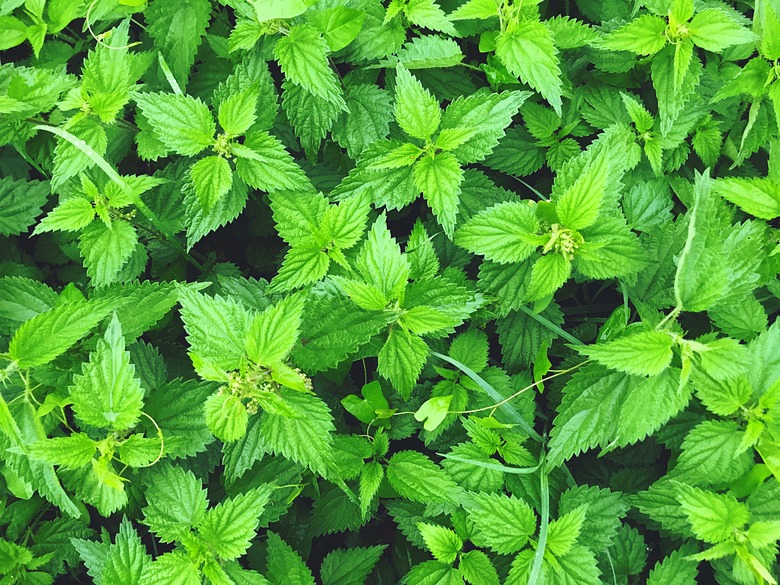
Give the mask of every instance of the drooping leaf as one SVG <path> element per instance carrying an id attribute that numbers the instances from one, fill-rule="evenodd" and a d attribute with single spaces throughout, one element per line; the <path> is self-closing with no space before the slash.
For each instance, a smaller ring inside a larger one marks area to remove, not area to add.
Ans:
<path id="1" fill-rule="evenodd" d="M 556 48 L 550 31 L 540 22 L 524 21 L 513 29 L 502 33 L 497 38 L 496 53 L 510 72 L 535 89 L 560 113 L 562 101 L 561 97 L 562 91 L 561 72 Z"/>
<path id="2" fill-rule="evenodd" d="M 190 156 L 196 155 L 214 142 L 214 136 L 216 129 L 211 113 L 206 105 L 198 99 L 193 97 L 162 93 L 140 94 L 136 99 L 140 111 L 149 122 L 156 137 L 169 149 L 179 154 Z"/>

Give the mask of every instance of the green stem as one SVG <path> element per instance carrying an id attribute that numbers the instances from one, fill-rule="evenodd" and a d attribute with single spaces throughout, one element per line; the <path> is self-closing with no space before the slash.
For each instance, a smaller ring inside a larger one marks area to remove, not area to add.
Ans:
<path id="1" fill-rule="evenodd" d="M 499 394 L 495 389 L 476 373 L 465 365 L 458 361 L 450 357 L 437 352 L 432 352 L 432 355 L 449 363 L 460 369 L 474 381 L 486 393 L 498 403 L 500 403 L 499 407 L 510 419 L 514 423 L 520 427 L 532 438 L 539 443 L 543 442 L 543 438 L 522 416 L 512 405 L 505 401 L 504 397 Z"/>
<path id="2" fill-rule="evenodd" d="M 675 320 L 679 315 L 681 313 L 681 309 L 678 307 L 676 307 L 667 315 L 656 325 L 655 330 L 661 330 L 665 326 L 667 322 Z"/>
<path id="3" fill-rule="evenodd" d="M 562 337 L 571 343 L 577 345 L 585 345 L 584 343 L 557 325 L 553 323 L 546 318 L 523 305 L 519 305 L 519 309 L 523 312 L 537 321 L 561 337 Z"/>
<path id="4" fill-rule="evenodd" d="M 528 585 L 536 585 L 540 580 L 549 524 L 550 500 L 549 483 L 548 475 L 542 466 L 542 472 L 540 478 L 540 493 L 541 501 L 539 537 L 536 551 L 534 555 L 532 567 L 529 574 Z M 543 465 L 544 459 L 544 452 L 543 450 L 540 459 L 540 465 Z"/>

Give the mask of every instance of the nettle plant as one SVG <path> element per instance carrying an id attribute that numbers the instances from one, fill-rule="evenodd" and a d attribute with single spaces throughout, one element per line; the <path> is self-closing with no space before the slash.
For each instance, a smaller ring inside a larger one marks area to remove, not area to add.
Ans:
<path id="1" fill-rule="evenodd" d="M 679 0 L 546 2 L 537 0 L 9 0 L 0 8 L 0 584 L 247 585 L 480 585 L 777 584 L 780 531 L 780 255 L 780 2 Z"/>

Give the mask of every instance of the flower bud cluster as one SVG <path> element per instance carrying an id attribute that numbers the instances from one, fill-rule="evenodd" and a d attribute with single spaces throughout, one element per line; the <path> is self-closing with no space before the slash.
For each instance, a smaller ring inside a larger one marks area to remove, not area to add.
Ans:
<path id="1" fill-rule="evenodd" d="M 566 256 L 569 260 L 573 259 L 575 250 L 579 247 L 579 243 L 571 230 L 562 230 L 555 246 L 556 251 Z"/>
<path id="2" fill-rule="evenodd" d="M 551 226 L 551 234 L 550 239 L 544 247 L 542 253 L 545 254 L 554 251 L 561 254 L 571 261 L 574 257 L 575 252 L 583 242 L 583 238 L 580 234 L 569 228 L 563 228 L 556 223 Z"/>
<path id="3" fill-rule="evenodd" d="M 278 392 L 282 385 L 273 380 L 271 370 L 261 366 L 251 366 L 246 372 L 235 371 L 228 373 L 228 383 L 219 388 L 218 393 L 222 395 L 227 394 L 238 397 L 245 405 L 247 413 L 251 415 L 255 414 L 259 411 L 261 395 Z M 311 379 L 298 368 L 292 368 L 300 376 L 308 392 L 313 392 L 313 385 Z"/>

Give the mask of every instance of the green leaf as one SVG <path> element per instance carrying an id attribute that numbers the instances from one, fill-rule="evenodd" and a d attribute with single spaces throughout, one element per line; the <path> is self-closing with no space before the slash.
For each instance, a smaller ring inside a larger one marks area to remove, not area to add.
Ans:
<path id="1" fill-rule="evenodd" d="M 650 572 L 647 581 L 648 585 L 694 585 L 698 582 L 697 579 L 698 572 L 696 564 L 692 563 L 685 558 L 685 553 L 681 550 L 676 550 L 662 560 L 658 562 Z"/>
<path id="2" fill-rule="evenodd" d="M 537 247 L 527 236 L 534 234 L 540 227 L 531 205 L 520 202 L 504 202 L 485 210 L 473 217 L 456 231 L 454 238 L 456 244 L 495 262 L 504 264 L 521 262 L 528 258 Z"/>
<path id="3" fill-rule="evenodd" d="M 692 382 L 698 397 L 709 411 L 722 416 L 727 416 L 736 412 L 749 401 L 753 393 L 750 382 L 746 376 L 740 375 L 735 378 L 718 382 L 710 377 L 705 370 L 701 372 L 697 369 L 693 373 Z"/>
<path id="4" fill-rule="evenodd" d="M 123 518 L 113 545 L 109 545 L 106 561 L 102 569 L 102 578 L 104 584 L 121 581 L 130 585 L 140 585 L 143 572 L 152 562 L 151 557 L 147 554 L 145 546 L 131 523 L 127 518 Z"/>
<path id="5" fill-rule="evenodd" d="M 357 547 L 346 549 L 337 549 L 330 552 L 323 561 L 320 572 L 323 585 L 361 585 L 371 572 L 385 549 L 385 545 L 368 547 Z"/>
<path id="6" fill-rule="evenodd" d="M 190 558 L 182 551 L 175 550 L 160 556 L 145 568 L 140 581 L 140 585 L 159 585 L 163 584 L 188 585 L 198 585 L 203 581 L 198 568 Z"/>
<path id="7" fill-rule="evenodd" d="M 333 419 L 329 408 L 320 398 L 304 393 L 291 390 L 281 389 L 278 393 L 295 415 L 287 416 L 264 410 L 261 420 L 260 433 L 262 445 L 266 451 L 279 454 L 309 468 L 316 473 L 327 477 L 335 466 L 332 453 L 332 434 L 334 430 Z"/>
<path id="8" fill-rule="evenodd" d="M 180 1 L 154 0 L 143 13 L 148 27 L 148 32 L 163 55 L 179 85 L 185 87 L 197 52 L 210 21 L 211 9 L 208 0 L 186 0 Z"/>
<path id="9" fill-rule="evenodd" d="M 436 559 L 444 563 L 450 564 L 454 563 L 463 546 L 463 541 L 453 530 L 439 525 L 420 522 L 417 527 L 421 534 L 427 548 Z"/>
<path id="10" fill-rule="evenodd" d="M 147 93 L 136 96 L 136 102 L 141 113 L 150 123 L 156 136 L 168 149 L 185 156 L 193 156 L 214 143 L 215 124 L 208 107 L 200 99 L 189 96 L 160 93 Z"/>
<path id="11" fill-rule="evenodd" d="M 682 86 L 686 75 L 693 58 L 694 48 L 694 43 L 689 38 L 681 42 L 674 45 L 674 88 L 679 90 Z M 653 168 L 660 167 L 660 160 Z M 645 147 L 647 152 L 647 146 L 648 142 Z M 660 152 L 660 144 L 658 149 Z M 659 174 L 656 169 L 656 174 Z M 657 156 L 660 158 L 660 154 Z"/>
<path id="12" fill-rule="evenodd" d="M 70 542 L 79 554 L 87 567 L 96 584 L 101 585 L 119 581 L 131 585 L 140 585 L 142 574 L 152 562 L 140 538 L 129 520 L 125 516 L 121 522 L 114 543 L 100 543 L 76 537 L 71 537 Z"/>
<path id="13" fill-rule="evenodd" d="M 247 433 L 248 419 L 247 409 L 238 396 L 224 393 L 218 393 L 209 396 L 204 405 L 204 417 L 209 430 L 219 439 L 225 442 L 232 442 L 241 439 Z"/>
<path id="14" fill-rule="evenodd" d="M 396 69 L 395 101 L 394 110 L 395 119 L 403 131 L 410 136 L 423 140 L 429 139 L 439 127 L 441 120 L 441 111 L 437 100 L 406 68 L 399 64 Z"/>
<path id="15" fill-rule="evenodd" d="M 329 256 L 314 242 L 293 247 L 288 252 L 273 282 L 273 288 L 278 291 L 288 291 L 296 289 L 321 279 L 327 274 L 330 263 Z"/>
<path id="16" fill-rule="evenodd" d="M 57 301 L 57 294 L 45 284 L 31 279 L 20 277 L 5 277 L 0 279 L 0 331 L 6 334 L 13 333 L 20 325 L 38 315 L 53 308 Z"/>
<path id="17" fill-rule="evenodd" d="M 237 559 L 245 553 L 254 537 L 258 524 L 258 519 L 264 510 L 270 498 L 271 490 L 266 487 L 259 487 L 225 500 L 206 512 L 198 527 L 199 535 L 219 558 L 227 560 Z"/>
<path id="18" fill-rule="evenodd" d="M 287 151 L 283 147 L 280 141 L 266 132 L 253 132 L 247 135 L 243 144 L 235 144 L 231 147 L 236 158 L 236 170 L 239 176 L 250 186 L 264 191 L 271 192 L 284 189 L 297 190 L 304 190 L 310 186 L 309 180 Z"/>
<path id="19" fill-rule="evenodd" d="M 584 546 L 577 544 L 566 554 L 556 558 L 557 563 L 551 566 L 553 576 L 552 578 L 561 583 L 574 583 L 591 584 L 595 585 L 598 583 L 603 582 L 593 552 Z"/>
<path id="20" fill-rule="evenodd" d="M 74 378 L 74 385 L 69 389 L 75 416 L 86 424 L 98 428 L 109 428 L 116 431 L 132 428 L 140 419 L 144 393 L 139 379 L 135 377 L 135 368 L 130 362 L 130 355 L 125 350 L 125 344 L 118 317 L 114 314 L 103 339 L 99 340 L 95 351 L 91 354 L 89 363 L 84 365 L 82 373 Z"/>
<path id="21" fill-rule="evenodd" d="M 312 11 L 307 15 L 309 22 L 317 28 L 322 34 L 331 52 L 339 51 L 351 43 L 359 34 L 365 18 L 365 12 L 356 9 L 340 6 L 332 8 Z"/>
<path id="22" fill-rule="evenodd" d="M 226 370 L 236 369 L 245 351 L 245 337 L 250 325 L 250 317 L 247 311 L 235 301 L 204 295 L 189 288 L 181 287 L 179 291 L 179 300 L 181 304 L 181 315 L 187 334 L 187 339 L 192 353 Z"/>
<path id="23" fill-rule="evenodd" d="M 23 324 L 14 334 L 9 345 L 9 356 L 22 368 L 34 367 L 49 363 L 64 352 L 85 335 L 108 315 L 113 307 L 113 303 L 102 301 L 77 301 L 60 305 L 48 311 L 39 314 Z"/>
<path id="24" fill-rule="evenodd" d="M 738 22 L 725 10 L 717 8 L 708 8 L 698 12 L 690 22 L 689 26 L 691 38 L 697 46 L 708 51 L 719 53 L 731 46 L 741 44 L 752 43 L 755 39 L 753 33 L 744 27 Z"/>
<path id="25" fill-rule="evenodd" d="M 549 523 L 548 534 L 546 544 L 546 549 L 556 557 L 561 557 L 566 555 L 570 551 L 577 541 L 586 517 L 587 505 L 583 505 L 565 514 L 560 515 L 558 519 Z"/>
<path id="26" fill-rule="evenodd" d="M 321 219 L 321 227 L 322 235 L 333 248 L 340 250 L 348 250 L 358 243 L 363 238 L 370 209 L 370 204 L 367 198 L 354 196 L 343 200 L 336 206 L 331 205 L 326 210 Z"/>
<path id="27" fill-rule="evenodd" d="M 780 58 L 780 19 L 777 17 L 780 12 L 780 7 L 774 6 L 770 3 L 766 3 L 762 6 L 763 12 L 763 24 L 759 46 L 760 54 L 771 61 Z"/>
<path id="28" fill-rule="evenodd" d="M 442 68 L 455 66 L 462 62 L 464 56 L 459 45 L 452 39 L 448 39 L 433 35 L 427 35 L 414 38 L 408 42 L 396 53 L 395 57 L 385 61 L 382 63 L 389 65 L 397 61 L 410 70 L 419 69 Z"/>
<path id="29" fill-rule="evenodd" d="M 75 196 L 64 200 L 44 217 L 38 224 L 34 230 L 34 234 L 38 234 L 53 231 L 78 231 L 88 226 L 95 218 L 95 209 L 90 200 L 79 196 Z"/>
<path id="30" fill-rule="evenodd" d="M 151 281 L 120 283 L 103 287 L 92 295 L 94 299 L 104 299 L 114 301 L 118 306 L 116 312 L 120 322 L 125 339 L 130 342 L 154 327 L 171 309 L 178 301 L 177 289 L 173 283 L 159 283 Z"/>
<path id="31" fill-rule="evenodd" d="M 667 24 L 663 18 L 649 14 L 644 14 L 627 24 L 611 32 L 601 41 L 601 46 L 608 49 L 627 51 L 641 55 L 652 55 L 660 51 L 668 43 L 665 34 Z"/>
<path id="32" fill-rule="evenodd" d="M 314 578 L 309 569 L 299 555 L 283 540 L 275 532 L 268 532 L 267 542 L 268 556 L 268 570 L 266 574 L 272 585 L 315 585 Z"/>
<path id="33" fill-rule="evenodd" d="M 136 229 L 130 222 L 122 220 L 114 220 L 109 227 L 99 221 L 95 221 L 88 225 L 81 233 L 79 237 L 79 248 L 83 257 L 87 272 L 95 286 L 106 285 L 116 281 L 124 266 L 130 261 L 138 243 L 138 235 Z"/>
<path id="34" fill-rule="evenodd" d="M 257 20 L 260 24 L 269 20 L 284 19 L 291 19 L 304 13 L 308 8 L 310 3 L 305 0 L 255 0 L 253 3 Z"/>
<path id="35" fill-rule="evenodd" d="M 655 376 L 664 371 L 671 364 L 673 339 L 668 333 L 659 331 L 644 331 L 592 346 L 576 346 L 577 351 L 595 361 L 609 368 L 635 375 L 646 376 Z"/>
<path id="36" fill-rule="evenodd" d="M 278 112 L 278 91 L 267 63 L 260 57 L 259 53 L 253 51 L 248 53 L 234 68 L 231 73 L 214 91 L 212 98 L 212 103 L 218 106 L 220 122 L 223 117 L 227 116 L 237 122 L 236 129 L 248 123 L 251 118 L 252 123 L 239 133 L 244 135 L 249 127 L 253 127 L 260 131 L 267 130 L 272 126 Z M 254 110 L 242 111 L 240 107 L 243 104 L 250 107 L 254 104 Z"/>
<path id="37" fill-rule="evenodd" d="M 599 36 L 593 28 L 588 24 L 570 17 L 558 15 L 546 20 L 546 24 L 552 33 L 557 47 L 563 50 L 584 47 L 593 44 L 598 40 Z"/>
<path id="38" fill-rule="evenodd" d="M 155 462 L 162 456 L 161 451 L 161 444 L 159 438 L 148 438 L 136 433 L 129 436 L 119 447 L 119 459 L 125 464 L 131 467 L 145 467 Z"/>
<path id="39" fill-rule="evenodd" d="M 450 151 L 455 149 L 470 139 L 475 133 L 474 129 L 468 128 L 444 128 L 439 133 L 436 139 L 436 147 L 444 151 Z"/>
<path id="40" fill-rule="evenodd" d="M 438 561 L 426 561 L 414 566 L 410 572 L 401 581 L 402 585 L 463 585 L 463 580 L 459 571 L 453 567 Z"/>
<path id="41" fill-rule="evenodd" d="M 525 298 L 528 301 L 535 301 L 551 295 L 561 287 L 569 278 L 571 274 L 571 262 L 565 255 L 555 252 L 553 252 L 542 256 L 534 262 L 531 274 L 531 278 Z"/>
<path id="42" fill-rule="evenodd" d="M 675 484 L 676 497 L 688 521 L 697 537 L 706 542 L 714 544 L 731 540 L 734 530 L 742 529 L 749 519 L 749 513 L 747 507 L 731 496 L 723 494 L 717 494 L 683 484 Z"/>
<path id="43" fill-rule="evenodd" d="M 557 334 L 540 322 L 524 312 L 510 312 L 504 317 L 496 320 L 497 330 L 502 351 L 504 367 L 510 373 L 515 373 L 526 368 L 533 363 L 540 350 L 544 346 L 549 346 Z M 559 327 L 563 322 L 563 316 L 556 304 L 552 303 L 539 315 Z"/>
<path id="44" fill-rule="evenodd" d="M 147 504 L 143 510 L 145 523 L 163 543 L 181 540 L 190 534 L 192 527 L 200 525 L 204 518 L 208 504 L 206 491 L 199 480 L 189 471 L 169 465 L 155 467 L 154 474 L 151 478 L 150 483 L 144 494 Z"/>
<path id="45" fill-rule="evenodd" d="M 427 359 L 429 354 L 429 348 L 423 339 L 416 335 L 399 329 L 393 329 L 389 332 L 387 340 L 380 351 L 378 357 L 378 372 L 392 383 L 395 388 L 404 398 L 408 399 Z"/>
<path id="46" fill-rule="evenodd" d="M 257 109 L 258 91 L 257 87 L 253 85 L 239 92 L 230 95 L 220 103 L 218 111 L 218 122 L 226 134 L 233 136 L 243 135 L 255 122 L 257 118 Z"/>
<path id="47" fill-rule="evenodd" d="M 462 490 L 444 471 L 423 454 L 415 451 L 401 451 L 394 454 L 387 465 L 387 478 L 391 486 L 403 497 L 412 501 L 425 503 L 434 502 L 454 504 L 461 498 Z"/>
<path id="48" fill-rule="evenodd" d="M 83 433 L 74 433 L 66 437 L 59 437 L 37 442 L 27 447 L 27 452 L 30 457 L 68 469 L 76 469 L 87 465 L 93 458 L 97 449 L 96 443 L 87 435 Z"/>
<path id="49" fill-rule="evenodd" d="M 488 555 L 479 550 L 472 550 L 462 554 L 461 555 L 458 568 L 466 582 L 472 585 L 499 585 L 499 576 Z"/>
<path id="50" fill-rule="evenodd" d="M 676 120 L 682 113 L 688 101 L 694 99 L 703 67 L 697 55 L 693 55 L 681 85 L 676 67 L 680 67 L 679 61 L 675 60 L 676 52 L 673 46 L 667 46 L 653 58 L 651 70 L 653 83 L 657 96 L 660 121 L 660 129 L 662 134 L 667 134 L 671 131 Z"/>
<path id="51" fill-rule="evenodd" d="M 400 247 L 387 229 L 385 216 L 381 215 L 376 221 L 369 232 L 366 240 L 359 253 L 355 263 L 356 269 L 366 282 L 372 284 L 378 288 L 387 299 L 398 299 L 406 287 L 409 271 L 409 264 L 407 259 L 401 252 Z"/>
<path id="52" fill-rule="evenodd" d="M 423 27 L 442 32 L 453 36 L 457 35 L 457 32 L 439 5 L 433 0 L 409 0 L 404 8 L 404 12 L 411 23 Z"/>
<path id="53" fill-rule="evenodd" d="M 280 237 L 290 245 L 301 244 L 307 242 L 320 224 L 323 216 L 328 208 L 327 199 L 320 194 L 312 191 L 285 191 L 275 193 L 269 197 L 271 201 L 271 206 L 277 226 L 277 231 Z"/>
<path id="54" fill-rule="evenodd" d="M 496 54 L 511 74 L 516 76 L 540 92 L 560 116 L 562 103 L 561 99 L 562 91 L 561 71 L 552 35 L 548 28 L 541 23 L 528 20 L 522 22 L 512 29 L 499 34 L 496 47 Z"/>
<path id="55" fill-rule="evenodd" d="M 355 306 L 349 299 L 336 291 L 324 292 L 320 289 L 307 302 L 300 340 L 292 355 L 294 361 L 308 372 L 322 371 L 336 366 L 385 327 L 390 319 L 386 313 L 356 311 Z"/>
<path id="56" fill-rule="evenodd" d="M 557 464 L 587 448 L 599 446 L 608 451 L 641 440 L 684 408 L 690 399 L 689 387 L 679 388 L 679 370 L 670 367 L 657 376 L 649 378 L 633 376 L 620 372 L 611 372 L 602 366 L 592 365 L 584 368 L 575 374 L 564 390 L 564 397 L 555 419 L 549 444 L 548 461 L 552 464 Z"/>
<path id="57" fill-rule="evenodd" d="M 747 437 L 745 433 L 741 432 L 734 421 L 703 421 L 692 429 L 685 437 L 682 443 L 682 450 L 672 476 L 680 481 L 699 486 L 727 484 L 738 479 L 749 470 L 753 462 L 753 454 L 741 447 Z"/>
<path id="58" fill-rule="evenodd" d="M 427 156 L 419 160 L 414 167 L 414 173 L 416 185 L 420 189 L 446 234 L 452 236 L 458 210 L 460 187 L 463 176 L 463 171 L 455 156 L 450 153 L 442 152 L 433 157 Z"/>
<path id="59" fill-rule="evenodd" d="M 356 304 L 362 309 L 370 311 L 381 311 L 385 309 L 388 300 L 381 291 L 374 286 L 360 281 L 350 280 L 342 277 L 334 276 L 330 278 L 339 288 L 344 293 Z"/>
<path id="60" fill-rule="evenodd" d="M 436 429 L 443 421 L 448 413 L 449 406 L 453 397 L 451 396 L 436 396 L 423 403 L 413 416 L 419 422 L 425 421 L 424 426 L 425 430 L 430 432 Z"/>
<path id="61" fill-rule="evenodd" d="M 750 359 L 746 347 L 734 339 L 726 338 L 721 338 L 710 342 L 701 347 L 694 347 L 701 368 L 706 372 L 707 376 L 719 381 L 737 377 L 747 372 Z"/>
<path id="62" fill-rule="evenodd" d="M 344 102 L 338 82 L 328 63 L 328 46 L 322 34 L 314 27 L 308 24 L 298 24 L 290 28 L 288 34 L 277 41 L 274 50 L 274 55 L 278 61 L 281 69 L 288 80 L 302 87 L 310 93 L 343 108 Z"/>
<path id="63" fill-rule="evenodd" d="M 81 93 L 89 107 L 104 123 L 112 123 L 130 99 L 130 90 L 146 65 L 134 60 L 127 50 L 129 42 L 128 31 L 128 21 L 124 21 L 117 28 L 113 29 L 107 41 L 89 53 L 82 67 L 82 82 Z"/>
<path id="64" fill-rule="evenodd" d="M 372 169 L 377 170 L 399 168 L 411 166 L 417 161 L 424 151 L 415 145 L 410 143 L 405 143 L 400 146 L 382 155 L 372 162 Z"/>
<path id="65" fill-rule="evenodd" d="M 49 187 L 47 183 L 37 181 L 15 180 L 10 175 L 0 179 L 0 236 L 18 235 L 26 231 L 40 213 L 49 193 Z"/>
<path id="66" fill-rule="evenodd" d="M 523 501 L 512 495 L 480 493 L 470 493 L 466 503 L 466 508 L 469 519 L 474 522 L 474 532 L 472 539 L 475 545 L 487 548 L 499 554 L 510 554 L 520 551 L 536 530 L 536 518 L 531 508 Z"/>
<path id="67" fill-rule="evenodd" d="M 571 488 L 562 493 L 559 502 L 559 514 L 565 514 L 586 507 L 585 519 L 580 529 L 579 542 L 588 542 L 588 547 L 594 551 L 598 552 L 606 550 L 614 541 L 618 533 L 618 529 L 621 525 L 621 518 L 625 516 L 629 508 L 628 504 L 622 494 L 593 486 L 584 485 Z"/>
<path id="68" fill-rule="evenodd" d="M 303 308 L 303 298 L 298 295 L 288 297 L 254 317 L 247 333 L 246 342 L 246 348 L 248 357 L 257 364 L 269 366 L 284 360 L 291 350 L 298 338 Z"/>
<path id="69" fill-rule="evenodd" d="M 190 169 L 190 177 L 196 194 L 205 210 L 210 210 L 220 199 L 226 195 L 232 186 L 232 174 L 230 166 L 227 160 L 220 156 L 208 156 L 196 162 Z"/>
<path id="70" fill-rule="evenodd" d="M 392 98 L 389 92 L 374 85 L 368 84 L 360 84 L 348 88 L 346 103 L 349 112 L 343 112 L 339 119 L 334 123 L 331 133 L 339 145 L 346 149 L 349 156 L 354 159 L 359 158 L 366 150 L 371 145 L 386 138 L 389 132 L 389 124 L 393 117 Z"/>
<path id="71" fill-rule="evenodd" d="M 616 277 L 623 278 L 636 273 L 645 266 L 646 254 L 638 238 L 627 226 L 622 216 L 618 215 L 603 216 L 593 225 L 583 230 L 581 234 L 584 240 L 575 251 L 574 260 L 574 265 L 577 271 L 591 278 L 603 279 Z"/>
<path id="72" fill-rule="evenodd" d="M 52 187 L 57 188 L 64 184 L 67 180 L 92 167 L 106 161 L 101 158 L 106 152 L 108 141 L 106 132 L 102 125 L 95 118 L 82 118 L 71 125 L 67 131 L 57 127 L 44 127 L 49 131 L 63 139 L 58 141 L 55 149 L 54 164 L 51 183 Z"/>
<path id="73" fill-rule="evenodd" d="M 496 0 L 468 0 L 449 15 L 450 20 L 486 19 L 499 15 L 499 10 L 501 6 L 500 2 Z"/>
<path id="74" fill-rule="evenodd" d="M 461 163 L 467 163 L 480 161 L 490 154 L 497 145 L 521 106 L 530 95 L 527 91 L 505 91 L 498 93 L 481 93 L 465 96 L 460 96 L 449 104 L 443 115 L 441 124 L 442 132 L 449 129 L 463 128 L 471 130 L 471 136 L 452 151 Z"/>
<path id="75" fill-rule="evenodd" d="M 461 319 L 449 314 L 445 307 L 441 309 L 423 305 L 419 305 L 413 307 L 406 311 L 400 316 L 399 321 L 402 327 L 418 335 L 426 335 L 445 330 L 450 329 L 458 323 Z"/>
<path id="76" fill-rule="evenodd" d="M 0 34 L 2 34 L 2 41 L 0 41 L 0 50 L 6 50 L 14 47 L 24 42 L 28 36 L 28 26 L 18 18 L 4 15 L 0 17 Z"/>
<path id="77" fill-rule="evenodd" d="M 780 216 L 780 185 L 771 179 L 765 178 L 742 179 L 738 178 L 723 178 L 713 182 L 712 187 L 717 194 L 740 207 L 743 211 L 761 219 L 772 220 Z"/>
<path id="78" fill-rule="evenodd" d="M 366 517 L 369 509 L 385 475 L 384 469 L 380 463 L 372 461 L 365 464 L 361 473 L 359 487 L 359 491 L 360 507 L 362 516 Z"/>
<path id="79" fill-rule="evenodd" d="M 322 98 L 309 92 L 302 87 L 288 81 L 283 84 L 283 95 L 282 106 L 303 149 L 309 157 L 314 157 L 321 145 L 322 141 L 330 131 L 342 112 L 343 108 L 342 103 L 329 102 Z"/>
<path id="80" fill-rule="evenodd" d="M 660 181 L 648 181 L 639 183 L 624 193 L 621 203 L 630 227 L 635 230 L 650 234 L 655 229 L 671 220 L 670 212 L 672 207 L 672 201 L 665 184 Z"/>
<path id="81" fill-rule="evenodd" d="M 607 150 L 601 150 L 593 159 L 576 180 L 556 201 L 556 213 L 562 224 L 569 228 L 579 230 L 591 226 L 597 219 L 605 192 L 610 171 L 610 165 Z"/>
<path id="82" fill-rule="evenodd" d="M 487 337 L 482 331 L 476 330 L 469 330 L 457 336 L 451 343 L 449 353 L 450 357 L 460 362 L 468 367 L 474 372 L 479 373 L 487 367 L 488 363 L 489 344 Z"/>
<path id="83" fill-rule="evenodd" d="M 675 296 L 678 308 L 690 311 L 702 311 L 717 303 L 725 295 L 728 281 L 724 259 L 718 255 L 718 243 L 723 237 L 722 230 L 717 227 L 724 227 L 715 197 L 711 192 L 709 175 L 705 174 L 697 177 L 695 182 L 693 207 L 688 214 L 688 234 L 686 242 L 677 262 L 677 269 L 674 284 Z"/>

